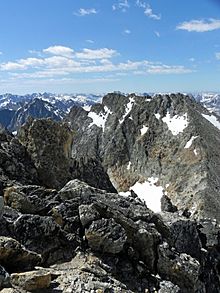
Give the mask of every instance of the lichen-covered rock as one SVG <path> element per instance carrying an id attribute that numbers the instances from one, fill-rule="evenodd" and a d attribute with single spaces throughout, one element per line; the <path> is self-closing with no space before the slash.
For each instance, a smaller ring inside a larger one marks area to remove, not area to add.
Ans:
<path id="1" fill-rule="evenodd" d="M 157 267 L 159 275 L 163 278 L 170 280 L 179 286 L 183 292 L 189 292 L 194 293 L 198 288 L 203 290 L 205 290 L 205 286 L 200 281 L 200 271 L 201 267 L 199 262 L 195 259 L 188 255 L 184 253 L 179 254 L 174 251 L 176 250 L 171 250 L 166 242 L 162 243 L 164 244 L 159 245 L 158 253 L 159 259 L 158 257 Z M 200 292 L 206 292 L 202 291 Z"/>
<path id="2" fill-rule="evenodd" d="M 28 271 L 30 272 L 18 273 L 13 273 L 11 276 L 11 282 L 13 286 L 15 286 L 19 287 L 28 291 L 32 291 L 42 289 L 48 288 L 50 286 L 51 280 L 51 275 L 49 272 L 41 271 Z"/>
<path id="3" fill-rule="evenodd" d="M 27 123 L 20 129 L 18 137 L 21 142 L 27 149 L 36 167 L 38 172 L 39 178 L 43 185 L 50 188 L 60 188 L 71 179 L 70 167 L 71 145 L 72 147 L 73 133 L 69 128 L 67 124 L 58 123 L 49 119 L 41 119 L 37 120 L 29 119 Z"/>
<path id="4" fill-rule="evenodd" d="M 80 220 L 83 226 L 84 227 L 91 223 L 95 220 L 96 220 L 100 218 L 100 215 L 96 209 L 93 204 L 89 205 L 80 205 L 79 208 L 79 214 Z"/>
<path id="5" fill-rule="evenodd" d="M 56 205 L 54 204 L 60 203 L 56 199 L 57 191 L 53 189 L 47 189 L 41 186 L 29 185 L 14 185 L 9 187 L 4 190 L 4 201 L 6 205 L 24 214 L 41 214 L 39 215 L 45 214 L 50 210 L 51 206 Z"/>
<path id="6" fill-rule="evenodd" d="M 46 217 L 35 215 L 21 215 L 15 222 L 11 228 L 13 234 L 15 238 L 27 248 L 42 255 L 42 262 L 46 264 L 54 263 L 60 260 L 70 259 L 75 253 L 74 250 L 78 244 L 74 236 L 69 240 L 66 233 L 61 228 L 53 219 L 52 217 Z"/>
<path id="7" fill-rule="evenodd" d="M 122 251 L 127 239 L 126 233 L 122 226 L 121 225 L 115 222 L 114 219 L 101 219 L 99 220 L 93 221 L 92 223 L 89 227 L 85 232 L 85 236 L 87 240 L 89 245 L 92 249 L 96 251 L 100 251 L 104 253 L 109 253 L 116 254 Z"/>

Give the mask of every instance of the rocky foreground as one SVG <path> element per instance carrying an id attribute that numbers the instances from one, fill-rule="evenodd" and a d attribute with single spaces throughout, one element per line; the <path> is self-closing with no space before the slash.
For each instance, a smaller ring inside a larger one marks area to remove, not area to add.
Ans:
<path id="1" fill-rule="evenodd" d="M 21 129 L 17 138 L 1 128 L 0 133 L 0 285 L 2 293 L 31 292 L 91 292 L 95 293 L 120 292 L 175 292 L 209 292 L 220 292 L 220 231 L 219 220 L 220 161 L 218 151 L 220 136 L 218 117 L 213 115 L 189 98 L 181 95 L 159 96 L 154 98 L 130 96 L 126 97 L 113 94 L 106 96 L 101 104 L 96 105 L 88 112 L 79 107 L 74 107 L 66 121 L 60 123 L 45 119 L 37 120 L 30 119 Z M 144 194 L 138 194 L 137 184 L 148 187 L 152 185 L 161 189 L 161 208 L 155 212 L 149 208 L 150 189 L 145 189 Z M 178 127 L 174 129 L 172 122 L 179 122 Z"/>

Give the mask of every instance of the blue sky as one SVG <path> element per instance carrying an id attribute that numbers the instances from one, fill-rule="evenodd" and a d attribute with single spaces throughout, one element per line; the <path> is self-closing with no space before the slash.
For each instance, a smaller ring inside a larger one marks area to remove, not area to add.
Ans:
<path id="1" fill-rule="evenodd" d="M 183 1 L 171 0 L 82 0 L 78 1 L 68 0 L 8 0 L 0 2 L 0 92 L 24 93 L 47 91 L 61 93 L 91 92 L 96 93 L 118 90 L 125 92 L 169 92 L 220 91 L 220 0 L 187 0 Z"/>

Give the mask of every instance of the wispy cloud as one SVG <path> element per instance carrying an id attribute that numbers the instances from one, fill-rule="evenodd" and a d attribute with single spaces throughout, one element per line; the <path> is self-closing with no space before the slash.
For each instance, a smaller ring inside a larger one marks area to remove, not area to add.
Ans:
<path id="1" fill-rule="evenodd" d="M 195 62 L 197 60 L 193 57 L 192 57 L 190 58 L 189 59 L 190 62 Z"/>
<path id="2" fill-rule="evenodd" d="M 215 55 L 218 61 L 219 59 L 220 61 L 220 52 L 216 52 L 218 53 L 215 53 Z"/>
<path id="3" fill-rule="evenodd" d="M 94 50 L 85 48 L 85 49 L 82 50 L 82 52 L 77 52 L 75 56 L 80 59 L 107 59 L 112 58 L 112 57 L 117 55 L 118 54 L 116 50 L 106 48 L 98 49 Z"/>
<path id="4" fill-rule="evenodd" d="M 154 31 L 155 35 L 159 38 L 160 37 L 160 33 L 158 31 Z"/>
<path id="5" fill-rule="evenodd" d="M 92 40 L 90 39 L 89 39 L 87 39 L 86 42 L 92 44 L 96 43 Z"/>
<path id="6" fill-rule="evenodd" d="M 124 32 L 124 34 L 128 34 L 126 35 L 131 34 L 131 31 L 129 29 L 125 29 Z"/>
<path id="7" fill-rule="evenodd" d="M 150 5 L 147 3 L 143 1 L 137 0 L 136 3 L 136 4 L 138 7 L 143 9 L 144 10 L 144 14 L 148 17 L 155 20 L 160 20 L 161 18 L 161 14 L 155 14 L 152 9 Z"/>
<path id="8" fill-rule="evenodd" d="M 148 3 L 144 11 L 144 14 L 150 18 L 154 19 L 155 20 L 159 20 L 161 19 L 161 15 L 160 15 L 153 13 L 153 11 L 149 4 Z"/>
<path id="9" fill-rule="evenodd" d="M 80 16 L 85 16 L 93 14 L 97 14 L 98 12 L 95 8 L 91 8 L 87 9 L 83 8 L 81 8 L 76 12 L 74 13 L 75 15 Z"/>
<path id="10" fill-rule="evenodd" d="M 50 47 L 43 50 L 43 53 L 51 54 L 54 55 L 70 57 L 73 55 L 74 51 L 74 50 L 68 47 L 62 46 L 50 46 Z"/>
<path id="11" fill-rule="evenodd" d="M 2 53 L 4 52 L 0 51 L 0 55 L 4 54 Z"/>
<path id="12" fill-rule="evenodd" d="M 113 11 L 117 10 L 121 10 L 122 12 L 126 12 L 129 7 L 130 9 L 130 5 L 128 1 L 129 0 L 119 0 L 118 3 L 116 3 L 112 5 L 112 9 Z"/>
<path id="13" fill-rule="evenodd" d="M 189 32 L 206 32 L 215 30 L 220 29 L 220 19 L 213 19 L 211 18 L 207 20 L 193 20 L 186 22 L 188 21 L 179 24 L 176 28 L 178 30 L 185 30 Z"/>

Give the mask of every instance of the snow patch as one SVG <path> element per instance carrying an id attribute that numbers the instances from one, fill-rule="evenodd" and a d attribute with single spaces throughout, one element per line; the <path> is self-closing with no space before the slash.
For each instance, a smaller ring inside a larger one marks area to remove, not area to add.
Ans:
<path id="1" fill-rule="evenodd" d="M 102 112 L 98 114 L 94 112 L 92 112 L 92 111 L 88 113 L 88 117 L 92 118 L 93 121 L 90 123 L 89 128 L 93 125 L 97 125 L 97 126 L 102 128 L 104 132 L 104 130 L 106 121 L 110 113 L 111 115 L 112 113 L 108 108 L 106 105 L 104 108 L 104 113 Z"/>
<path id="2" fill-rule="evenodd" d="M 216 116 L 212 115 L 209 115 L 203 114 L 201 115 L 216 127 L 220 130 L 220 122 L 217 120 Z"/>
<path id="3" fill-rule="evenodd" d="M 193 142 L 198 136 L 192 136 L 191 138 L 186 144 L 184 148 L 185 149 L 186 149 L 190 148 Z"/>
<path id="4" fill-rule="evenodd" d="M 195 148 L 194 150 L 194 153 L 197 157 L 198 153 L 198 152 Z"/>
<path id="5" fill-rule="evenodd" d="M 90 111 L 92 106 L 90 105 L 84 105 L 83 108 L 84 110 L 89 112 Z"/>
<path id="6" fill-rule="evenodd" d="M 166 123 L 169 129 L 172 133 L 173 135 L 177 135 L 182 132 L 188 126 L 187 113 L 181 116 L 176 115 L 171 118 L 170 113 L 166 113 L 168 114 L 163 118 L 162 119 L 163 122 Z"/>
<path id="7" fill-rule="evenodd" d="M 161 115 L 158 113 L 156 113 L 155 116 L 158 120 L 160 119 Z"/>
<path id="8" fill-rule="evenodd" d="M 151 177 L 143 183 L 137 182 L 132 186 L 131 186 L 129 190 L 133 190 L 138 196 L 140 198 L 145 202 L 148 208 L 155 212 L 161 212 L 161 199 L 163 195 L 163 188 L 164 187 L 155 185 L 158 181 L 158 178 Z M 119 194 L 123 196 L 128 196 L 130 195 L 130 191 L 126 191 L 128 192 L 120 192 Z"/>
<path id="9" fill-rule="evenodd" d="M 146 133 L 148 130 L 150 128 L 144 125 L 143 126 L 141 130 L 140 128 L 141 135 L 142 137 L 145 133 L 146 135 Z"/>
<path id="10" fill-rule="evenodd" d="M 120 118 L 119 122 L 121 125 L 124 121 L 127 115 L 131 112 L 133 105 L 135 101 L 135 99 L 131 97 L 130 96 L 128 104 L 126 106 L 125 112 L 121 119 Z"/>
<path id="11" fill-rule="evenodd" d="M 127 170 L 130 170 L 131 166 L 131 162 L 130 160 L 127 166 Z"/>

